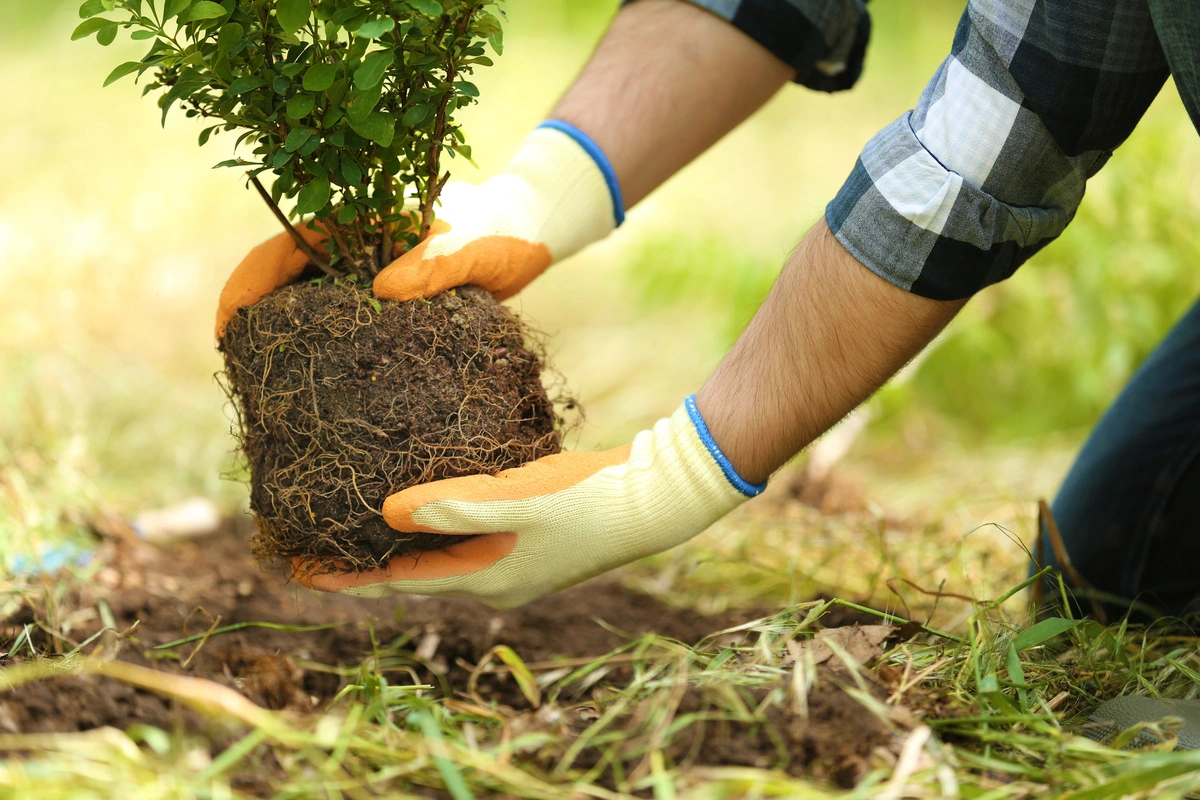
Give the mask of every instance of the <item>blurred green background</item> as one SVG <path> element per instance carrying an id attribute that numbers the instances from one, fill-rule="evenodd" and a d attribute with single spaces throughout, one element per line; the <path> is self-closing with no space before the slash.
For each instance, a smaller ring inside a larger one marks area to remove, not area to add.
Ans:
<path id="1" fill-rule="evenodd" d="M 199 124 L 174 114 L 161 130 L 155 105 L 129 80 L 101 90 L 104 75 L 142 49 L 122 40 L 108 48 L 68 39 L 78 20 L 76 2 L 0 3 L 0 84 L 6 109 L 0 131 L 0 435 L 0 558 L 62 532 L 102 505 L 128 514 L 200 494 L 231 510 L 244 504 L 245 490 L 225 477 L 233 464 L 228 412 L 212 375 L 220 368 L 210 333 L 215 299 L 231 267 L 250 246 L 275 233 L 275 221 L 235 174 L 209 167 L 228 156 L 226 140 L 197 148 Z M 1008 282 L 977 297 L 924 361 L 871 402 L 873 422 L 850 456 L 879 505 L 909 513 L 960 509 L 955 535 L 993 518 L 997 505 L 979 505 L 981 496 L 1022 502 L 1053 491 L 1074 447 L 1134 369 L 1199 292 L 1200 157 L 1194 131 L 1169 85 L 1133 136 L 1092 184 L 1080 214 L 1067 233 Z M 787 255 L 847 175 L 861 146 L 874 132 L 912 106 L 929 75 L 946 54 L 963 2 L 873 0 L 874 34 L 864 77 L 855 90 L 830 97 L 789 86 L 755 117 L 636 209 L 621 232 L 549 272 L 513 303 L 551 336 L 554 362 L 588 412 L 574 447 L 612 447 L 671 410 L 703 381 L 760 303 Z M 477 75 L 482 101 L 463 116 L 481 170 L 460 167 L 456 179 L 476 181 L 501 168 L 523 135 L 540 121 L 587 57 L 617 8 L 616 0 L 507 0 L 506 50 L 496 66 Z"/>

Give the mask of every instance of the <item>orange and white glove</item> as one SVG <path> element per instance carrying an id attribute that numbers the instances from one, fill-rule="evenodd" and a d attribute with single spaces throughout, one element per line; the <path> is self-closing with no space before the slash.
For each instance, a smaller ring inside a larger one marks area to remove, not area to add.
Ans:
<path id="1" fill-rule="evenodd" d="M 501 300 L 513 296 L 548 267 L 604 237 L 623 221 L 624 207 L 615 173 L 603 151 L 584 133 L 568 123 L 550 119 L 528 135 L 504 171 L 479 185 L 453 184 L 446 187 L 437 219 L 449 225 L 449 231 L 432 236 L 388 266 L 375 278 L 373 289 L 376 296 L 399 300 L 425 298 L 464 284 L 478 285 Z"/>
<path id="2" fill-rule="evenodd" d="M 711 437 L 691 396 L 674 414 L 637 435 L 631 445 L 602 452 L 563 452 L 499 474 L 455 478 L 413 487 L 386 498 L 383 511 L 387 523 L 400 531 L 479 535 L 441 551 L 397 557 L 384 569 L 357 573 L 328 572 L 328 565 L 296 563 L 295 579 L 313 588 L 372 598 L 398 593 L 470 597 L 496 608 L 510 608 L 687 541 L 764 488 L 741 479 Z"/>
<path id="3" fill-rule="evenodd" d="M 216 339 L 220 341 L 228 323 L 242 307 L 252 305 L 275 290 L 296 280 L 311 261 L 286 231 L 281 233 L 254 247 L 239 263 L 227 280 L 218 299 L 215 330 Z M 298 234 L 309 244 L 321 251 L 326 233 L 303 226 L 296 229 Z"/>

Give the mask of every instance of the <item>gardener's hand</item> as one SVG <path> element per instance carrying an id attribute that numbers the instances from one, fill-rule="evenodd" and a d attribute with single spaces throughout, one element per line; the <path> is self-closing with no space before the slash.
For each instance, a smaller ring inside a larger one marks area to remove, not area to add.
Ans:
<path id="1" fill-rule="evenodd" d="M 496 475 L 449 479 L 411 488 L 387 498 L 383 511 L 388 524 L 401 531 L 456 534 L 483 534 L 442 551 L 395 558 L 386 569 L 354 574 L 328 572 L 328 565 L 296 563 L 295 579 L 313 588 L 373 598 L 398 593 L 471 597 L 497 608 L 513 607 L 686 541 L 765 487 L 743 482 L 714 443 L 691 397 L 671 416 L 638 435 L 631 445 L 603 452 L 565 452 Z"/>
<path id="2" fill-rule="evenodd" d="M 298 278 L 310 261 L 289 233 L 283 232 L 252 249 L 237 266 L 227 281 L 219 297 L 215 331 L 216 339 L 220 340 L 228 323 L 242 307 L 254 304 L 278 288 L 291 283 Z M 323 230 L 312 230 L 304 226 L 297 229 L 298 233 L 311 245 L 319 250 L 326 235 Z"/>
<path id="3" fill-rule="evenodd" d="M 552 120 L 530 133 L 504 172 L 478 186 L 462 184 L 448 186 L 438 219 L 449 224 L 448 232 L 432 236 L 377 275 L 372 289 L 378 297 L 400 300 L 428 297 L 459 285 L 474 284 L 503 299 L 515 294 L 555 262 L 608 235 L 623 220 L 624 210 L 615 174 L 603 152 L 582 132 L 568 124 Z"/>

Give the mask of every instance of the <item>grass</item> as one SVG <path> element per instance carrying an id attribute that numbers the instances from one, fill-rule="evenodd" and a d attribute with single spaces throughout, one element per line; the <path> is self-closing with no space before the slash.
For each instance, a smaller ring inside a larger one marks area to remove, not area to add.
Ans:
<path id="1" fill-rule="evenodd" d="M 467 691 L 452 698 L 417 680 L 410 641 L 380 642 L 357 669 L 344 671 L 345 688 L 329 709 L 309 715 L 275 713 L 259 707 L 225 686 L 94 657 L 71 655 L 57 661 L 35 661 L 0 671 L 0 688 L 19 691 L 22 684 L 70 673 L 120 681 L 174 698 L 226 726 L 231 744 L 212 754 L 203 738 L 141 726 L 122 731 L 108 727 L 80 734 L 0 735 L 0 750 L 24 755 L 0 761 L 0 797 L 79 798 L 122 795 L 140 798 L 335 797 L 392 797 L 420 791 L 456 798 L 494 796 L 543 798 L 904 797 L 1072 798 L 1181 797 L 1200 789 L 1200 753 L 1111 751 L 1080 735 L 1079 719 L 1098 699 L 1128 692 L 1183 698 L 1200 696 L 1198 639 L 1170 628 L 1105 627 L 1090 621 L 1051 619 L 1032 626 L 1011 622 L 1002 598 L 976 602 L 959 635 L 921 633 L 865 666 L 834 647 L 836 671 L 814 669 L 801 647 L 836 600 L 799 604 L 731 631 L 717 632 L 695 648 L 648 634 L 588 663 L 528 664 L 503 647 L 477 664 Z M 893 734 L 890 745 L 873 750 L 857 786 L 847 789 L 786 771 L 787 747 L 771 766 L 695 766 L 689 757 L 693 733 L 704 726 L 781 736 L 779 725 L 827 683 L 839 685 Z M 517 709 L 474 689 L 477 676 L 512 675 L 528 703 Z M 701 706 L 681 702 L 687 696 L 704 698 Z"/>

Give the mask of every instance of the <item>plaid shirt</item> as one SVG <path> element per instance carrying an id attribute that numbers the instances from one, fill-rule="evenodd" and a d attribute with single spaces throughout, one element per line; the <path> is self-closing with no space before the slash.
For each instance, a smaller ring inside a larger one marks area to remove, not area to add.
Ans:
<path id="1" fill-rule="evenodd" d="M 870 20 L 865 7 L 865 0 L 688 0 L 728 21 L 754 39 L 781 60 L 796 69 L 796 82 L 816 90 L 834 92 L 851 88 L 860 75 L 870 33 Z M 622 0 L 626 4 L 634 0 Z"/>
<path id="2" fill-rule="evenodd" d="M 846 183 L 825 210 L 828 225 L 848 251 L 874 272 L 899 287 L 935 299 L 961 299 L 1012 274 L 1021 263 L 1060 234 L 1074 216 L 1087 183 L 1129 135 L 1168 77 L 1168 54 L 1189 110 L 1194 110 L 1195 87 L 1189 85 L 1180 58 L 1196 48 L 1171 27 L 1174 17 L 1195 17 L 1186 0 L 971 0 L 960 22 L 949 57 L 941 65 L 914 108 L 881 131 L 866 146 Z"/>

